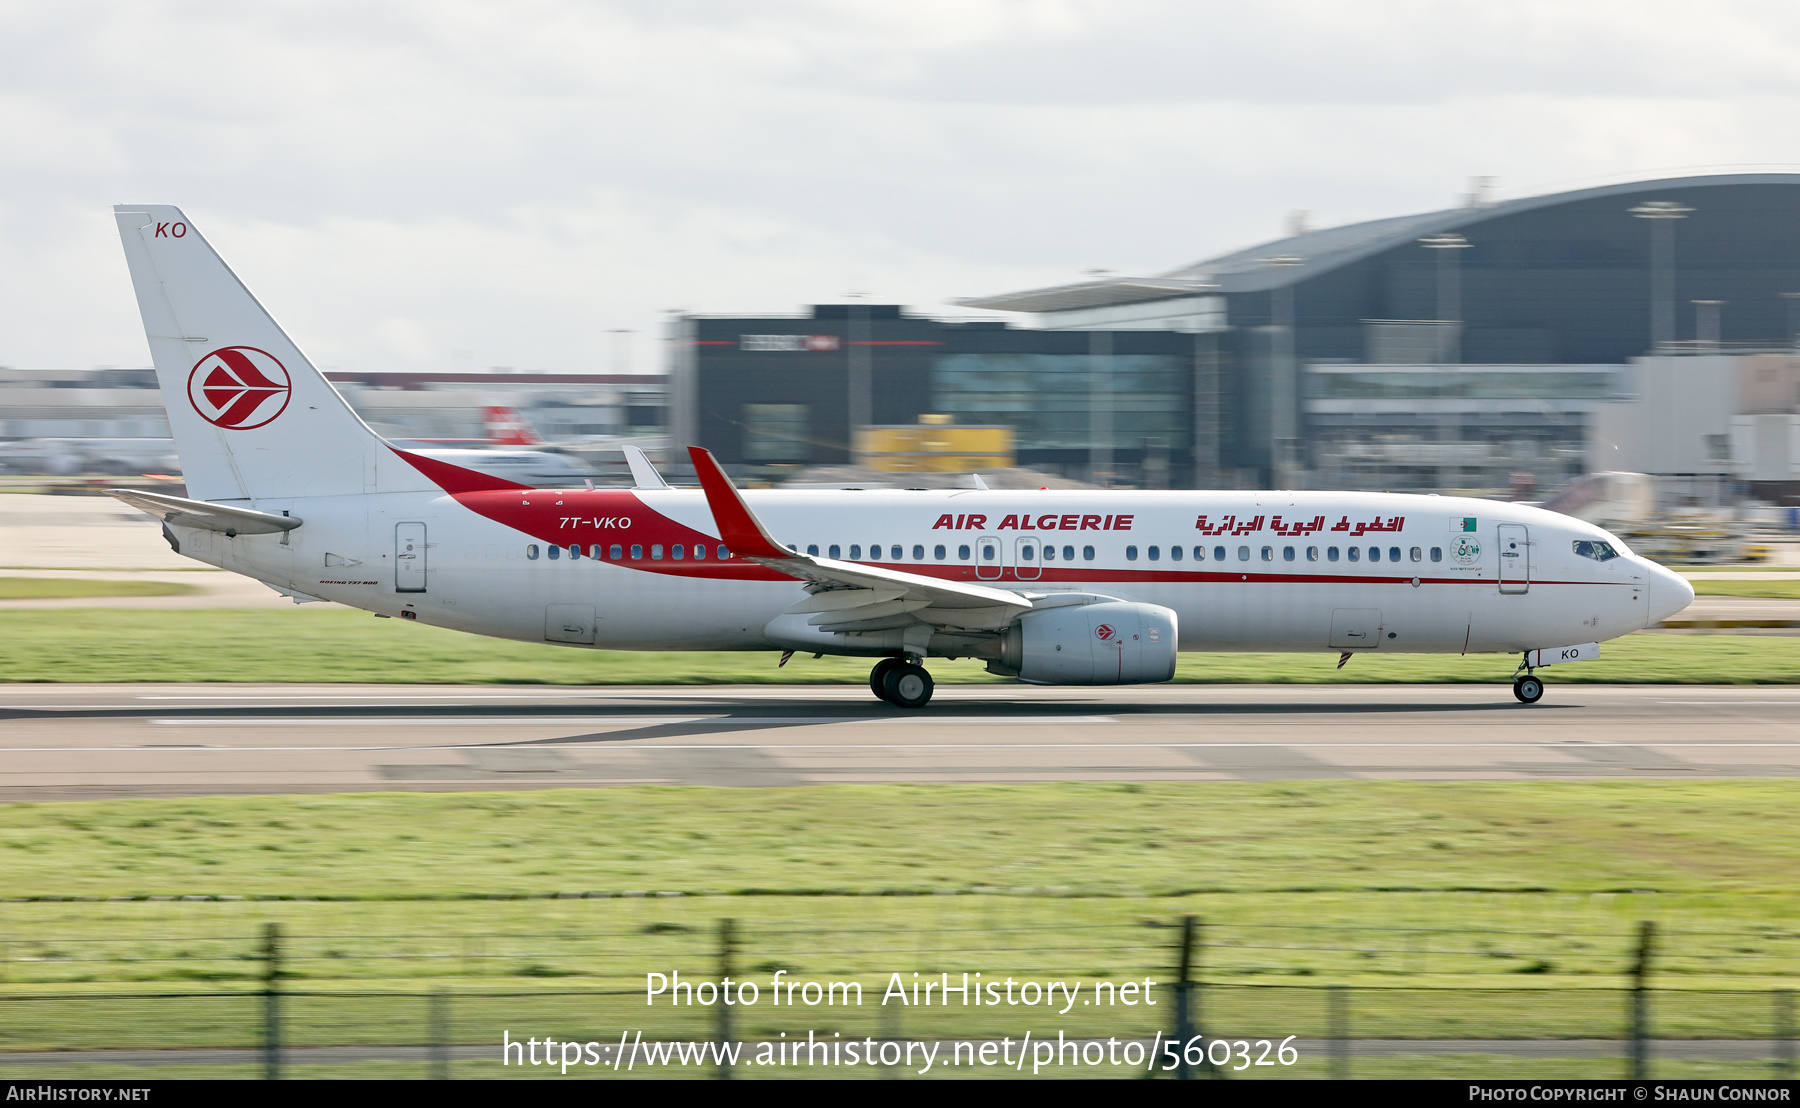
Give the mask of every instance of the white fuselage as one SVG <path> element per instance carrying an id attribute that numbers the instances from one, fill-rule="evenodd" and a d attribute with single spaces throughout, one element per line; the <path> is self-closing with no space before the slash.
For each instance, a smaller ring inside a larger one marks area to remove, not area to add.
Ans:
<path id="1" fill-rule="evenodd" d="M 1682 578 L 1626 551 L 1618 539 L 1580 520 L 1525 506 L 1445 497 L 1351 493 L 1066 491 L 774 491 L 744 494 L 774 539 L 803 553 L 1039 596 L 1075 591 L 1164 606 L 1178 613 L 1181 651 L 1356 651 L 1450 653 L 1514 651 L 1606 640 L 1645 627 L 1684 607 L 1693 594 Z M 263 498 L 242 505 L 305 520 L 287 535 L 226 536 L 191 528 L 173 528 L 183 553 L 301 594 L 439 626 L 512 639 L 617 649 L 684 650 L 802 649 L 855 654 L 893 653 L 900 632 L 831 638 L 797 625 L 784 611 L 805 597 L 802 582 L 740 559 L 725 557 L 707 501 L 699 490 L 561 489 Z M 1620 554 L 1602 562 L 1576 552 L 1583 540 L 1609 542 Z"/>

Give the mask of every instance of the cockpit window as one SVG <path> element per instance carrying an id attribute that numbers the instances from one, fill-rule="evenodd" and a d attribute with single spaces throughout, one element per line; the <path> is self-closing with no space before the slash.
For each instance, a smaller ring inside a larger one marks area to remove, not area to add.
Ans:
<path id="1" fill-rule="evenodd" d="M 1608 542 L 1589 540 L 1578 540 L 1573 543 L 1573 550 L 1576 555 L 1602 562 L 1618 557 L 1619 553 Z"/>

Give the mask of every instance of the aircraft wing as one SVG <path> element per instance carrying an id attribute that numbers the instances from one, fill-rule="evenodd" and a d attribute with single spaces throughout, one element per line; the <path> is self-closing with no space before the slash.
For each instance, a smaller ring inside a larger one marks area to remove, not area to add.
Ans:
<path id="1" fill-rule="evenodd" d="M 176 526 L 203 528 L 228 534 L 267 534 L 290 530 L 301 526 L 303 521 L 298 517 L 279 515 L 154 492 L 113 489 L 105 492 L 131 506 Z"/>
<path id="2" fill-rule="evenodd" d="M 826 632 L 872 631 L 921 623 L 949 630 L 990 631 L 1000 629 L 1033 607 L 1033 597 L 987 586 L 946 580 L 896 569 L 870 566 L 801 554 L 780 545 L 769 535 L 710 452 L 697 446 L 688 448 L 721 536 L 734 555 L 807 582 L 809 597 L 788 609 L 788 615 L 809 614 L 808 623 Z"/>

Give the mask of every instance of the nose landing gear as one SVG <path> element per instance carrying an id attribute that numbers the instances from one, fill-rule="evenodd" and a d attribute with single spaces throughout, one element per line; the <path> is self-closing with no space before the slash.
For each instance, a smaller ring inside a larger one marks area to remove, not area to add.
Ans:
<path id="1" fill-rule="evenodd" d="M 1535 704 L 1543 697 L 1544 687 L 1542 681 L 1534 676 L 1527 674 L 1515 678 L 1513 685 L 1513 693 L 1520 702 L 1527 704 Z"/>
<path id="2" fill-rule="evenodd" d="M 871 690 L 881 699 L 898 707 L 909 709 L 921 708 L 928 704 L 934 691 L 934 683 L 928 672 L 914 661 L 902 658 L 884 658 L 873 667 L 870 676 Z"/>

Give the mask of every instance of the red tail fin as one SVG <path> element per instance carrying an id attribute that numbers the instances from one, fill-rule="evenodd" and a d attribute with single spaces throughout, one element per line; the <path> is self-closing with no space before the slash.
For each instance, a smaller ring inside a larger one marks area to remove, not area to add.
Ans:
<path id="1" fill-rule="evenodd" d="M 484 414 L 484 428 L 491 444 L 503 446 L 543 446 L 546 442 L 518 409 L 507 406 L 488 406 Z"/>

